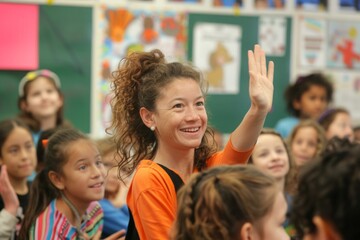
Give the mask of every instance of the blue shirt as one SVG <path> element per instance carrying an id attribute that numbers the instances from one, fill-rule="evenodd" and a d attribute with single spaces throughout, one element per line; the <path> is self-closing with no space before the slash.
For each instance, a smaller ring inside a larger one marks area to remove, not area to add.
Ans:
<path id="1" fill-rule="evenodd" d="M 104 221 L 102 234 L 101 239 L 105 238 L 112 234 L 117 232 L 123 229 L 127 230 L 128 225 L 130 216 L 129 215 L 129 211 L 127 205 L 125 205 L 119 208 L 115 207 L 108 199 L 103 199 L 99 201 L 99 202 L 103 210 L 103 215 L 104 213 L 103 219 Z"/>
<path id="2" fill-rule="evenodd" d="M 280 119 L 277 123 L 275 127 L 275 129 L 283 138 L 287 138 L 290 134 L 295 126 L 299 123 L 300 120 L 298 118 L 294 117 L 285 117 L 287 118 Z"/>

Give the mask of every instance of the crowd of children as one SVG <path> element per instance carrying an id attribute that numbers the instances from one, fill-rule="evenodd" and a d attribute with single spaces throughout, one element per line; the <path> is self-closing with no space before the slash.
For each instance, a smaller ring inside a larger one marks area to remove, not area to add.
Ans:
<path id="1" fill-rule="evenodd" d="M 331 83 L 319 72 L 300 77 L 287 88 L 285 95 L 289 112 L 294 116 L 281 119 L 273 129 L 264 128 L 265 119 L 272 106 L 274 63 L 266 61 L 265 53 L 258 44 L 248 51 L 250 108 L 226 141 L 217 139 L 219 132 L 208 125 L 208 118 L 205 106 L 206 94 L 206 83 L 199 71 L 191 65 L 177 62 L 166 62 L 164 54 L 159 50 L 132 53 L 125 57 L 113 75 L 112 123 L 108 130 L 110 136 L 103 139 L 92 139 L 73 127 L 63 116 L 64 99 L 59 76 L 48 70 L 39 70 L 28 73 L 19 83 L 19 116 L 0 122 L 0 239 L 238 239 L 259 239 L 278 240 L 299 239 L 306 236 L 310 239 L 360 239 L 360 231 L 349 224 L 360 214 L 357 193 L 360 149 L 356 129 L 353 129 L 350 112 L 346 108 L 330 107 L 334 90 Z"/>

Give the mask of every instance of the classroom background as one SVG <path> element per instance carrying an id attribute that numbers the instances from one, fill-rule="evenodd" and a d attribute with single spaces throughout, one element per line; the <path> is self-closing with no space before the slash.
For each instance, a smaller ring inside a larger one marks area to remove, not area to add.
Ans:
<path id="1" fill-rule="evenodd" d="M 273 127 L 278 120 L 288 115 L 284 100 L 283 93 L 287 85 L 299 75 L 321 70 L 335 85 L 335 99 L 333 105 L 346 107 L 351 113 L 355 124 L 360 124 L 360 112 L 356 106 L 360 99 L 360 2 L 356 0 L 336 0 L 332 1 L 300 0 L 145 0 L 10 0 L 0 2 L 0 120 L 11 117 L 18 113 L 17 102 L 19 81 L 28 71 L 47 68 L 57 73 L 61 80 L 65 103 L 65 117 L 71 121 L 76 128 L 97 137 L 104 136 L 106 128 L 111 120 L 110 98 L 111 74 L 117 67 L 122 57 L 131 51 L 161 49 L 165 54 L 168 61 L 188 61 L 200 69 L 209 83 L 207 106 L 210 124 L 223 133 L 229 133 L 244 115 L 250 104 L 248 92 L 247 50 L 252 49 L 255 43 L 259 43 L 266 52 L 268 59 L 275 61 L 275 91 L 273 107 L 265 123 L 265 127 Z"/>

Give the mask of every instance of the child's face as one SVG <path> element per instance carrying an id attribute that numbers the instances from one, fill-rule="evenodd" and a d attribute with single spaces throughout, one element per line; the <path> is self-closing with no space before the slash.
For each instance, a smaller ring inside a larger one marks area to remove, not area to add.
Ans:
<path id="1" fill-rule="evenodd" d="M 282 140 L 279 136 L 272 134 L 261 134 L 258 138 L 258 140 L 253 151 L 252 158 L 253 164 L 259 168 L 266 173 L 278 179 L 284 179 L 286 175 L 289 171 L 289 157 L 284 144 Z"/>
<path id="2" fill-rule="evenodd" d="M 262 227 L 261 231 L 254 231 L 254 235 L 258 236 L 253 239 L 279 240 L 288 240 L 290 239 L 283 226 L 282 225 L 286 219 L 287 205 L 286 201 L 282 192 L 280 192 L 276 195 L 272 210 L 265 216 L 260 220 Z"/>
<path id="3" fill-rule="evenodd" d="M 66 150 L 67 161 L 63 167 L 61 178 L 64 193 L 70 200 L 76 206 L 86 205 L 93 201 L 102 199 L 104 197 L 105 185 L 105 179 L 106 171 L 99 152 L 95 144 L 87 139 L 80 139 L 69 145 Z"/>
<path id="4" fill-rule="evenodd" d="M 120 181 L 118 177 L 118 170 L 116 161 L 114 158 L 114 153 L 110 153 L 104 156 L 103 155 L 103 160 L 107 175 L 106 180 L 105 191 L 111 194 L 117 194 L 120 189 L 121 182 Z"/>
<path id="5" fill-rule="evenodd" d="M 6 165 L 8 173 L 10 179 L 25 179 L 32 174 L 36 166 L 37 161 L 36 156 L 36 152 L 31 134 L 27 129 L 20 127 L 15 127 L 9 135 L 1 148 L 2 157 L 0 157 L 1 163 Z"/>
<path id="6" fill-rule="evenodd" d="M 349 138 L 349 140 L 353 141 L 354 139 L 354 133 L 353 131 L 351 118 L 349 114 L 340 112 L 335 116 L 334 121 L 330 124 L 328 129 L 326 132 L 326 139 L 330 139 L 336 136 L 340 138 Z"/>
<path id="7" fill-rule="evenodd" d="M 295 135 L 291 143 L 291 149 L 294 159 L 295 162 L 297 166 L 301 166 L 307 162 L 311 161 L 315 156 L 317 151 L 318 139 L 318 135 L 317 131 L 313 127 L 309 126 L 305 127 L 302 127 L 297 130 Z"/>
<path id="8" fill-rule="evenodd" d="M 28 83 L 29 85 L 27 89 L 27 96 L 26 101 L 24 104 L 24 110 L 31 113 L 34 117 L 36 119 L 41 121 L 41 119 L 49 117 L 56 116 L 57 112 L 63 104 L 63 101 L 54 83 L 50 80 L 44 77 L 40 76 L 40 77 Z"/>
<path id="9" fill-rule="evenodd" d="M 311 85 L 313 86 L 310 86 L 309 90 L 303 93 L 300 99 L 294 102 L 294 108 L 300 111 L 300 117 L 303 118 L 307 118 L 318 119 L 320 116 L 326 109 L 328 105 L 326 89 L 324 87 L 316 85 Z"/>
<path id="10" fill-rule="evenodd" d="M 156 113 L 153 113 L 153 121 L 155 125 L 159 146 L 161 149 L 164 145 L 169 149 L 177 148 L 175 150 L 184 149 L 195 148 L 199 146 L 204 135 L 207 125 L 207 116 L 204 104 L 204 97 L 198 83 L 191 79 L 187 78 L 179 78 L 181 79 L 176 79 L 162 89 L 162 93 L 156 102 Z"/>

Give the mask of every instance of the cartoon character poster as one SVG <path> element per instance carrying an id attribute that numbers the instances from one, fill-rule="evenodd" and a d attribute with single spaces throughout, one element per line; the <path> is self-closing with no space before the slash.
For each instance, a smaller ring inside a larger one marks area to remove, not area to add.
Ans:
<path id="1" fill-rule="evenodd" d="M 327 40 L 328 38 L 328 45 L 327 66 L 331 68 L 360 69 L 360 23 L 352 21 L 330 21 L 329 23 Z"/>
<path id="2" fill-rule="evenodd" d="M 242 32 L 240 27 L 236 25 L 226 24 L 204 23 L 197 23 L 194 28 L 193 62 L 196 66 L 200 68 L 209 84 L 209 93 L 230 94 L 237 94 L 239 90 L 240 62 L 241 50 L 241 42 Z"/>
<path id="3" fill-rule="evenodd" d="M 179 12 L 165 12 L 153 11 L 131 10 L 124 8 L 104 8 L 103 11 L 101 26 L 103 32 L 101 64 L 101 80 L 97 89 L 99 89 L 100 114 L 96 130 L 98 134 L 102 134 L 105 128 L 109 126 L 112 117 L 110 104 L 111 96 L 109 96 L 112 76 L 112 72 L 116 70 L 122 58 L 134 51 L 149 51 L 157 48 L 162 51 L 169 62 L 174 61 L 186 61 L 186 51 L 187 35 L 186 31 L 187 19 L 187 15 Z"/>

